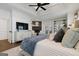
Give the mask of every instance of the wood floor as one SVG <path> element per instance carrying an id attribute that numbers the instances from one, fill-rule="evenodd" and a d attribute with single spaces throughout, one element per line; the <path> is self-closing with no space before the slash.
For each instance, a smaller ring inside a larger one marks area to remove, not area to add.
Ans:
<path id="1" fill-rule="evenodd" d="M 6 40 L 0 40 L 0 52 L 13 48 L 20 45 L 21 42 L 19 42 L 12 44 L 8 42 L 8 39 L 4 39 Z"/>

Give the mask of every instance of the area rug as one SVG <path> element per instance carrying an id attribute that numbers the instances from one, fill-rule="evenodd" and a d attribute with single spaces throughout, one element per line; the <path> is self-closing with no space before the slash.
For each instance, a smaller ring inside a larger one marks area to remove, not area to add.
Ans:
<path id="1" fill-rule="evenodd" d="M 16 46 L 18 47 L 12 48 L 2 52 L 3 53 L 7 53 L 9 57 L 10 56 L 21 56 L 19 54 L 21 50 L 20 46 Z"/>

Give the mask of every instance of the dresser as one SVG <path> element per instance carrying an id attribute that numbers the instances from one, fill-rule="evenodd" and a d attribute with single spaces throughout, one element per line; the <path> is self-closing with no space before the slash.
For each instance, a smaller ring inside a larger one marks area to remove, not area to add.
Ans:
<path id="1" fill-rule="evenodd" d="M 32 33 L 32 31 L 30 30 L 19 30 L 21 31 L 16 31 L 15 36 L 15 40 L 16 38 L 15 42 L 22 41 L 24 38 L 31 37 Z"/>

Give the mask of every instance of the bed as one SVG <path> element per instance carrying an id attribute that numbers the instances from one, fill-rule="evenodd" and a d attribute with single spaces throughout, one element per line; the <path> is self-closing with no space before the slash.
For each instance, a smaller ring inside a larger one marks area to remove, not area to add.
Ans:
<path id="1" fill-rule="evenodd" d="M 30 56 L 31 54 L 27 51 L 30 50 L 32 52 L 32 56 L 79 56 L 79 52 L 78 51 L 77 52 L 75 48 L 73 48 L 73 46 L 77 43 L 77 41 L 79 41 L 78 37 L 79 38 L 79 29 L 72 30 L 71 29 L 67 31 L 67 33 L 64 35 L 62 42 L 59 43 L 59 42 L 56 42 L 54 40 L 51 40 L 46 38 L 47 36 L 45 37 L 43 36 L 43 37 L 42 36 L 38 36 L 38 37 L 42 37 L 42 38 L 39 39 L 35 37 L 35 39 L 33 38 L 33 40 L 31 41 L 31 43 L 34 43 L 34 46 L 31 47 L 31 45 L 30 44 L 28 45 L 28 41 L 26 40 L 26 42 L 24 40 L 25 44 L 23 43 L 25 45 L 25 50 L 23 49 L 22 50 L 21 53 L 22 55 L 25 55 L 28 56 L 29 55 Z M 26 47 L 31 47 L 30 49 L 28 49 Z M 33 48 L 33 50 L 31 50 L 31 48 Z M 21 45 L 23 47 L 23 45 Z M 40 40 L 40 39 L 42 39 Z M 65 44 L 63 45 L 63 44 Z M 74 45 L 72 46 L 72 45 Z M 67 46 L 69 46 L 67 47 Z M 75 44 L 74 43 L 75 43 Z M 30 46 L 29 46 L 30 45 Z M 71 47 L 72 47 L 72 48 Z"/>
<path id="2" fill-rule="evenodd" d="M 49 35 L 41 34 L 37 36 L 35 36 L 29 37 L 24 39 L 21 44 L 21 46 L 20 46 L 22 50 L 25 50 L 23 51 L 30 53 L 28 54 L 33 55 L 36 44 L 38 41 L 41 41 L 49 37 L 47 36 Z"/>
<path id="3" fill-rule="evenodd" d="M 33 56 L 79 56 L 79 52 L 77 51 L 73 48 L 69 48 L 63 47 L 61 43 L 57 43 L 53 41 L 48 40 L 50 39 L 44 39 L 46 40 L 39 41 L 36 45 L 34 51 Z M 23 50 L 21 50 L 20 53 L 20 55 L 25 56 L 31 56 L 29 53 Z"/>
<path id="4" fill-rule="evenodd" d="M 48 40 L 50 39 L 47 39 L 43 40 L 37 43 L 34 51 L 34 56 L 79 56 L 79 52 L 78 52 L 73 48 L 69 48 L 63 47 L 61 43 L 57 43 L 53 41 Z"/>

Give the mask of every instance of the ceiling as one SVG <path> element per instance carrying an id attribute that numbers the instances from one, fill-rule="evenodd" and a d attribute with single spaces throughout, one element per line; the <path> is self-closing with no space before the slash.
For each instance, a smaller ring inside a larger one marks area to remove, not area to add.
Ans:
<path id="1" fill-rule="evenodd" d="M 79 7 L 79 4 L 75 3 L 50 3 L 49 5 L 43 6 L 48 10 L 45 11 L 41 9 L 40 9 L 37 11 L 35 11 L 36 7 L 31 7 L 27 5 L 33 5 L 34 4 L 35 5 L 37 3 L 5 3 L 7 4 L 3 3 L 5 4 L 0 4 L 0 7 L 3 6 L 1 7 L 7 10 L 11 10 L 11 8 L 16 8 L 21 10 L 25 12 L 25 13 L 29 13 L 27 14 L 33 18 L 40 19 L 38 20 L 43 20 L 54 19 L 60 17 L 66 17 L 68 13 L 73 11 L 77 9 L 79 9 L 78 5 Z"/>

